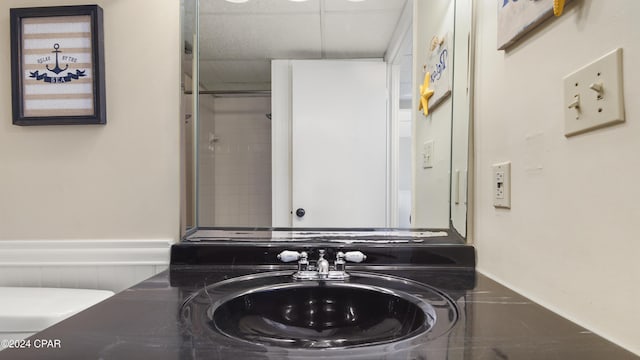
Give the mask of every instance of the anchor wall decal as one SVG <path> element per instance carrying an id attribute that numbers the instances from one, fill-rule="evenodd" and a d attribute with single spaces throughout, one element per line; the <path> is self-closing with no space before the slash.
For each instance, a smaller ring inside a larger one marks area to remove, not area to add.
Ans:
<path id="1" fill-rule="evenodd" d="M 69 64 L 68 63 L 64 69 L 60 68 L 59 63 L 59 56 L 60 50 L 58 50 L 60 46 L 57 42 L 53 47 L 54 49 L 55 50 L 51 52 L 56 54 L 56 63 L 54 68 L 52 69 L 49 68 L 49 65 L 46 65 L 46 69 L 50 71 L 55 73 L 56 75 L 61 73 L 69 68 Z"/>

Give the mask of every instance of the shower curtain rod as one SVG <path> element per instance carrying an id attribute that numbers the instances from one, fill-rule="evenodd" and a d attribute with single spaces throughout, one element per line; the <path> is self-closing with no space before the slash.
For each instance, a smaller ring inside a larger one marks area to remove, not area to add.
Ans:
<path id="1" fill-rule="evenodd" d="M 199 90 L 199 94 L 203 95 L 224 96 L 271 96 L 271 90 L 247 90 L 229 91 L 225 91 Z M 188 95 L 193 94 L 193 91 L 186 91 L 183 93 Z"/>

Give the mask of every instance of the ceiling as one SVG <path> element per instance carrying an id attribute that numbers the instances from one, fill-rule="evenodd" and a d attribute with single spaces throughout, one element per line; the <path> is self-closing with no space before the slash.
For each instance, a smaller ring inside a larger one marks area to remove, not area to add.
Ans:
<path id="1" fill-rule="evenodd" d="M 407 0 L 368 0 L 356 2 L 345 0 L 311 0 L 300 2 L 285 0 L 253 0 L 238 4 L 220 0 L 200 0 L 200 83 L 206 90 L 270 90 L 270 60 L 275 59 L 334 59 L 357 58 L 383 58 Z M 193 13 L 185 12 L 185 24 L 193 22 Z"/>

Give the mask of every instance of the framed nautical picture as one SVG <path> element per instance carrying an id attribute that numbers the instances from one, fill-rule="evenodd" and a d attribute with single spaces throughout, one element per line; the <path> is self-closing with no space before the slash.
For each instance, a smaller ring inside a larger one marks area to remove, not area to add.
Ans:
<path id="1" fill-rule="evenodd" d="M 504 50 L 516 43 L 519 39 L 539 25 L 554 14 L 554 7 L 559 0 L 519 0 L 497 0 L 498 12 L 498 29 L 497 40 L 498 50 Z M 564 0 L 561 5 L 564 7 Z"/>
<path id="2" fill-rule="evenodd" d="M 429 108 L 434 109 L 447 98 L 451 95 L 452 84 L 451 69 L 450 71 L 451 64 L 450 55 L 451 49 L 449 45 L 448 34 L 433 37 L 431 42 L 425 70 L 429 72 L 431 87 L 435 91 L 429 102 Z M 442 30 L 439 34 L 443 34 Z"/>
<path id="3" fill-rule="evenodd" d="M 61 125 L 84 124 L 106 124 L 103 18 L 102 9 L 97 5 L 52 7 L 16 8 L 10 10 L 11 34 L 12 103 L 13 111 L 13 125 Z"/>

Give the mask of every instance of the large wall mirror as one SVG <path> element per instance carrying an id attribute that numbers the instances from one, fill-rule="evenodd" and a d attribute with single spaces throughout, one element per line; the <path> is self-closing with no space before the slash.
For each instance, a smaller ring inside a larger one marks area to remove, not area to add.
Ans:
<path id="1" fill-rule="evenodd" d="M 473 0 L 183 0 L 183 75 L 183 222 L 185 228 L 206 229 L 270 228 L 329 229 L 414 229 L 444 231 L 464 240 L 468 235 L 470 123 Z M 437 92 L 429 102 L 429 115 L 418 109 L 427 71 Z"/>

